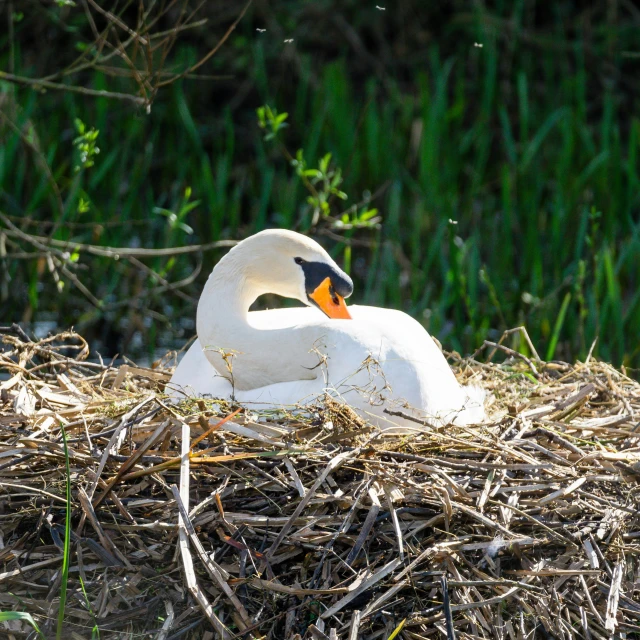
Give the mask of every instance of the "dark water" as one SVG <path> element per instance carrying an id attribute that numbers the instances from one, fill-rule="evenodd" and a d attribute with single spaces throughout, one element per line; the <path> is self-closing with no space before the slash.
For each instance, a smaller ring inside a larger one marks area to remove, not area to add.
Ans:
<path id="1" fill-rule="evenodd" d="M 190 340 L 195 334 L 195 322 L 190 319 L 181 319 L 179 328 L 156 333 L 155 338 L 155 344 L 151 346 L 145 342 L 145 334 L 141 331 L 136 331 L 128 342 L 126 350 L 122 353 L 114 349 L 114 344 L 98 336 L 91 337 L 83 335 L 90 347 L 90 354 L 87 360 L 91 362 L 118 365 L 132 362 L 141 367 L 150 367 L 156 361 L 166 358 L 168 363 L 175 364 L 183 354 L 177 355 L 177 359 L 169 357 L 174 352 L 180 351 Z M 39 340 L 61 332 L 67 329 L 59 326 L 54 320 L 45 320 L 20 325 L 32 339 Z M 2 371 L 0 375 L 0 379 L 6 379 L 10 375 Z"/>

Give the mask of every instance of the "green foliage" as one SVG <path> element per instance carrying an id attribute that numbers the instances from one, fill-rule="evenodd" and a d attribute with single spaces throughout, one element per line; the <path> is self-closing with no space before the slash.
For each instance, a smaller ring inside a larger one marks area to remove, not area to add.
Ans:
<path id="1" fill-rule="evenodd" d="M 332 170 L 328 168 L 332 153 L 328 153 L 320 160 L 318 169 L 308 169 L 304 156 L 303 150 L 299 149 L 292 163 L 298 176 L 304 179 L 313 187 L 311 195 L 307 198 L 307 202 L 313 207 L 314 212 L 312 225 L 315 226 L 320 216 L 328 217 L 330 212 L 329 198 L 333 195 L 342 200 L 347 200 L 347 194 L 339 190 L 338 186 L 342 183 L 341 169 Z"/>
<path id="2" fill-rule="evenodd" d="M 90 210 L 90 204 L 89 200 L 86 200 L 82 197 L 80 197 L 78 203 L 77 207 L 77 211 L 79 214 L 86 213 Z"/>
<path id="3" fill-rule="evenodd" d="M 566 293 L 565 295 L 556 320 L 547 351 L 546 356 L 546 360 L 549 361 L 553 359 L 564 322 L 568 307 L 571 301 L 571 293 Z"/>
<path id="4" fill-rule="evenodd" d="M 521 1 L 467 12 L 434 39 L 426 36 L 417 52 L 363 73 L 341 49 L 322 66 L 297 37 L 295 82 L 283 81 L 280 53 L 283 44 L 256 34 L 253 24 L 237 27 L 244 43 L 231 46 L 242 55 L 231 69 L 252 91 L 227 108 L 215 99 L 218 83 L 194 80 L 162 89 L 149 115 L 105 99 L 0 86 L 20 107 L 9 112 L 18 129 L 3 128 L 0 149 L 0 209 L 29 230 L 55 239 L 108 246 L 162 247 L 244 237 L 266 227 L 280 226 L 315 233 L 350 271 L 355 283 L 354 302 L 401 308 L 419 319 L 446 347 L 468 352 L 510 327 L 525 324 L 539 351 L 555 358 L 584 358 L 598 336 L 596 355 L 619 364 L 640 367 L 640 198 L 640 124 L 623 81 L 626 60 L 619 51 L 633 51 L 632 29 L 605 24 L 589 38 L 560 12 L 544 31 L 536 31 Z M 95 310 L 69 281 L 59 294 L 48 271 L 29 261 L 6 258 L 13 294 L 4 302 L 7 319 L 52 317 L 86 333 L 106 322 L 118 335 L 130 335 L 137 321 L 149 329 L 139 335 L 151 349 L 155 336 L 182 341 L 178 320 L 194 317 L 193 305 L 165 290 L 153 295 L 157 282 L 126 262 L 92 257 L 72 248 L 79 274 L 104 306 Z M 100 131 L 101 154 L 86 154 L 94 167 L 75 173 L 68 142 L 73 138 L 74 117 L 92 125 L 83 131 Z M 199 265 L 196 255 L 150 259 L 147 264 L 172 282 L 189 278 Z M 206 254 L 200 275 L 184 291 L 197 298 L 207 273 L 223 252 Z M 44 165 L 49 167 L 62 192 L 64 212 L 57 211 Z M 119 88 L 113 79 L 96 73 L 91 79 L 93 89 Z M 37 152 L 25 142 L 24 132 L 34 128 Z M 393 21 L 396 11 L 377 12 L 376 20 Z M 293 154 L 282 162 L 284 137 Z M 184 47 L 180 65 L 194 54 Z M 228 60 L 214 69 L 226 72 Z M 266 104 L 288 109 L 281 114 Z M 516 333 L 511 346 L 521 348 Z M 296 13 L 286 17 L 295 27 Z"/>
<path id="5" fill-rule="evenodd" d="M 256 111 L 258 118 L 259 127 L 265 131 L 264 140 L 269 141 L 277 137 L 278 133 L 288 125 L 286 121 L 288 117 L 288 113 L 284 113 L 278 114 L 276 109 L 272 110 L 267 104 L 258 108 Z"/>
<path id="6" fill-rule="evenodd" d="M 63 636 L 64 618 L 66 605 L 71 551 L 71 476 L 69 458 L 69 452 L 66 433 L 63 425 L 60 425 L 65 459 L 66 479 L 66 486 L 65 529 L 61 575 L 60 595 L 57 622 L 56 639 L 60 640 Z M 46 638 L 29 612 L 3 611 L 0 615 L 0 622 L 15 620 L 23 621 L 31 625 L 41 639 Z M 95 625 L 91 636 L 99 639 L 99 630 Z M 86 593 L 84 589 L 84 584 L 80 583 L 86 600 Z M 87 598 L 87 607 L 92 610 Z"/>
<path id="7" fill-rule="evenodd" d="M 79 118 L 75 118 L 75 125 L 79 135 L 74 140 L 74 145 L 77 149 L 80 155 L 80 164 L 76 164 L 75 169 L 76 172 L 92 167 L 95 163 L 95 156 L 101 152 L 96 143 L 99 132 L 93 128 L 87 130 L 85 124 Z"/>
<path id="8" fill-rule="evenodd" d="M 187 225 L 184 221 L 190 212 L 200 205 L 200 201 L 189 202 L 192 192 L 191 187 L 186 187 L 183 199 L 179 207 L 177 213 L 161 207 L 154 207 L 153 213 L 167 217 L 167 225 L 171 231 L 180 230 L 189 235 L 194 233 L 193 228 Z"/>
<path id="9" fill-rule="evenodd" d="M 35 621 L 31 615 L 31 614 L 25 612 L 7 611 L 0 611 L 0 622 L 11 621 L 22 621 L 27 623 L 32 626 L 38 635 L 42 640 L 46 640 L 44 635 Z"/>
<path id="10" fill-rule="evenodd" d="M 343 182 L 342 169 L 330 166 L 332 156 L 331 152 L 325 153 L 319 160 L 317 169 L 309 167 L 305 158 L 304 149 L 298 149 L 294 159 L 285 148 L 284 153 L 289 160 L 297 175 L 310 194 L 306 201 L 312 209 L 312 214 L 310 224 L 306 230 L 314 230 L 321 221 L 329 223 L 332 228 L 341 230 L 359 228 L 377 228 L 381 219 L 377 214 L 377 209 L 370 209 L 356 205 L 334 218 L 331 215 L 331 201 L 333 197 L 343 201 L 348 199 L 348 195 L 339 188 Z M 289 117 L 287 113 L 278 114 L 276 110 L 265 105 L 257 109 L 259 127 L 269 132 L 263 137 L 265 141 L 275 140 L 282 129 L 289 125 L 284 121 Z"/>

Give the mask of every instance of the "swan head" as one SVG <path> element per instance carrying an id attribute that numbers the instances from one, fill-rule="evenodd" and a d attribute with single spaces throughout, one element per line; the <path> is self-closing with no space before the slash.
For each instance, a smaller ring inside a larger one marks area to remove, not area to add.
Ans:
<path id="1" fill-rule="evenodd" d="M 260 293 L 271 293 L 299 300 L 309 306 L 316 306 L 330 318 L 351 319 L 344 300 L 353 293 L 353 283 L 351 279 L 317 242 L 301 234 L 286 230 L 265 230 L 254 235 L 241 242 L 229 252 L 228 257 L 237 259 L 247 281 Z"/>

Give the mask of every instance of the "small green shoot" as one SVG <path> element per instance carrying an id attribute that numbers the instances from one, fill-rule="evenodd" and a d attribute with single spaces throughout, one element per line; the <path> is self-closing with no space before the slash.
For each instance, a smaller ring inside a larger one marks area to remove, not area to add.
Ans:
<path id="1" fill-rule="evenodd" d="M 267 104 L 258 108 L 256 111 L 258 118 L 259 127 L 266 131 L 264 138 L 265 141 L 269 141 L 277 137 L 280 130 L 288 126 L 286 122 L 288 115 L 286 112 L 279 114 L 276 109 L 271 109 Z"/>
<path id="2" fill-rule="evenodd" d="M 87 213 L 90 209 L 90 202 L 82 197 L 80 197 L 77 207 L 77 212 L 80 214 Z"/>
<path id="3" fill-rule="evenodd" d="M 189 202 L 192 192 L 191 188 L 187 187 L 184 192 L 184 196 L 177 213 L 165 208 L 155 207 L 152 211 L 158 215 L 164 215 L 167 219 L 167 223 L 171 231 L 180 230 L 189 235 L 194 233 L 193 228 L 184 222 L 187 215 L 200 204 L 199 200 Z"/>
<path id="4" fill-rule="evenodd" d="M 60 425 L 63 442 L 65 460 L 66 482 L 65 532 L 61 583 L 56 635 L 56 640 L 61 640 L 63 631 L 64 617 L 66 605 L 69 570 L 71 546 L 71 478 L 68 446 L 66 432 L 63 424 Z"/>
<path id="5" fill-rule="evenodd" d="M 96 622 L 96 617 L 87 593 L 82 575 L 79 575 L 79 580 L 81 588 L 87 608 L 94 620 L 94 625 L 92 628 L 92 640 L 100 640 L 100 631 L 98 626 Z"/>
<path id="6" fill-rule="evenodd" d="M 84 123 L 79 118 L 75 118 L 75 125 L 79 135 L 75 138 L 73 142 L 80 154 L 80 164 L 75 165 L 75 171 L 78 172 L 83 169 L 87 169 L 95 165 L 95 156 L 99 154 L 100 150 L 96 144 L 99 133 L 95 128 L 87 129 Z"/>

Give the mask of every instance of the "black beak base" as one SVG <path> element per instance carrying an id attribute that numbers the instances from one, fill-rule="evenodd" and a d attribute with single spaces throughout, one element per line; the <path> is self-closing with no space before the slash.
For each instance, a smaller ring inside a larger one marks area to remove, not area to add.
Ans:
<path id="1" fill-rule="evenodd" d="M 346 274 L 325 263 L 315 262 L 306 262 L 301 265 L 305 278 L 305 289 L 308 298 L 328 276 L 330 280 L 334 291 L 343 298 L 348 298 L 353 292 L 353 283 L 350 277 Z"/>

